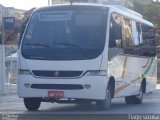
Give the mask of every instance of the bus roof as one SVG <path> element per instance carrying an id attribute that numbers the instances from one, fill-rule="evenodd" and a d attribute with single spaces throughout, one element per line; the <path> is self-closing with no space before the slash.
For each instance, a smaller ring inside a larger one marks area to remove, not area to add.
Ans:
<path id="1" fill-rule="evenodd" d="M 69 3 L 67 4 L 58 4 L 51 6 L 42 7 L 35 10 L 35 11 L 48 10 L 52 9 L 53 7 L 57 7 L 64 6 L 62 7 L 68 6 L 72 6 L 70 5 L 75 6 L 89 6 L 106 7 L 110 9 L 111 9 L 112 12 L 116 12 L 125 16 L 129 18 L 133 19 L 137 21 L 148 25 L 153 27 L 154 25 L 150 22 L 142 18 L 144 17 L 140 14 L 136 12 L 124 7 L 120 5 L 109 5 L 93 3 L 75 3 L 69 4 Z"/>

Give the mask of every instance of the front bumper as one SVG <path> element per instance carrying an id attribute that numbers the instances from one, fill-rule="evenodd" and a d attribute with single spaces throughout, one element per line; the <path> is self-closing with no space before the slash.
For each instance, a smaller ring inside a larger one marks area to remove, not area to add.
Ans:
<path id="1" fill-rule="evenodd" d="M 31 75 L 18 75 L 18 94 L 20 98 L 33 97 L 41 97 L 43 98 L 48 97 L 48 91 L 63 91 L 64 93 L 64 98 L 79 99 L 88 99 L 99 100 L 103 100 L 105 97 L 105 93 L 108 81 L 107 76 L 84 76 L 80 78 L 70 79 L 52 79 L 38 78 L 34 77 Z M 71 85 L 76 86 L 83 86 L 79 89 L 74 89 L 74 87 L 71 89 L 67 89 L 72 87 L 68 87 L 64 89 L 63 87 L 59 88 L 55 88 L 50 85 L 62 85 L 67 86 Z M 34 87 L 32 86 L 36 84 L 37 84 L 41 86 L 46 85 L 51 86 L 49 87 Z M 87 86 L 88 84 L 88 88 Z"/>

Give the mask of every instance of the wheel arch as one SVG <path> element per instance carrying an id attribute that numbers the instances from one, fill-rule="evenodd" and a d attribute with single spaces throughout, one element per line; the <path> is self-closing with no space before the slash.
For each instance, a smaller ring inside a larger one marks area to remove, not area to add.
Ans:
<path id="1" fill-rule="evenodd" d="M 145 93 L 146 93 L 146 78 L 143 78 L 142 82 L 141 83 L 142 92 Z"/>

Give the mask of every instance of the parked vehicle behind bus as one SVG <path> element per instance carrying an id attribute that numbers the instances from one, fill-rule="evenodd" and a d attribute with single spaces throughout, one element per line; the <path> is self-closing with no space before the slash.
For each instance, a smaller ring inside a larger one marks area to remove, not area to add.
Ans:
<path id="1" fill-rule="evenodd" d="M 155 42 L 154 31 L 154 27 L 152 23 L 146 20 L 139 14 L 124 7 L 111 5 L 83 4 L 76 4 L 72 4 L 43 7 L 35 10 L 30 18 L 23 35 L 18 52 L 19 55 L 18 60 L 18 93 L 19 97 L 24 99 L 25 107 L 29 110 L 37 110 L 40 106 L 41 102 L 75 103 L 82 103 L 89 104 L 93 102 L 96 102 L 98 108 L 102 110 L 106 110 L 110 108 L 112 98 L 125 97 L 126 104 L 138 104 L 142 103 L 143 94 L 153 91 L 155 89 L 157 78 L 157 62 Z"/>

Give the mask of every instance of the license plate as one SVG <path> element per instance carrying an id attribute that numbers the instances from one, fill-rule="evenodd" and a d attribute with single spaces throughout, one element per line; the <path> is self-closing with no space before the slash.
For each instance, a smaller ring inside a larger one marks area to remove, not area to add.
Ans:
<path id="1" fill-rule="evenodd" d="M 64 92 L 62 91 L 48 91 L 48 97 L 63 98 L 64 96 Z"/>

